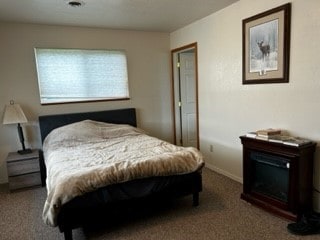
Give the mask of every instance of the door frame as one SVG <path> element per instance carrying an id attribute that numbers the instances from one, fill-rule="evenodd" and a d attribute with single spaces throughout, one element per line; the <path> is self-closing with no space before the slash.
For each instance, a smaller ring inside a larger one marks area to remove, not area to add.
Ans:
<path id="1" fill-rule="evenodd" d="M 201 150 L 200 149 L 199 138 L 199 119 L 198 98 L 198 53 L 197 42 L 195 42 L 190 44 L 171 50 L 171 85 L 172 105 L 173 127 L 174 140 L 174 144 L 177 144 L 176 139 L 177 135 L 176 122 L 176 117 L 175 90 L 175 86 L 176 76 L 175 71 L 177 60 L 176 62 L 177 57 L 176 57 L 178 53 L 184 52 L 190 49 L 194 49 L 195 65 L 195 82 L 196 110 L 196 123 L 197 137 L 196 135 L 197 141 L 197 149 Z"/>

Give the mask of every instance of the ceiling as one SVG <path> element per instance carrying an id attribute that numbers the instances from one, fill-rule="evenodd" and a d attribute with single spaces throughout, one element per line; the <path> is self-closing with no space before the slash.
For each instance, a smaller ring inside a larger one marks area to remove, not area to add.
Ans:
<path id="1" fill-rule="evenodd" d="M 10 22 L 29 23 L 57 25 L 77 26 L 88 27 L 100 27 L 114 29 L 119 29 L 145 31 L 149 31 L 172 32 L 193 22 L 209 15 L 239 0 L 73 0 L 76 1 L 82 1 L 84 4 L 80 7 L 72 7 L 68 5 L 68 0 L 0 0 L 0 21 Z"/>

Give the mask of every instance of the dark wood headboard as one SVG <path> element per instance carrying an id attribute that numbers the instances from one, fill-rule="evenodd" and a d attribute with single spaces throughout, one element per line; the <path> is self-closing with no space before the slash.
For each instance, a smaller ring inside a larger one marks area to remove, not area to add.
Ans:
<path id="1" fill-rule="evenodd" d="M 73 113 L 67 114 L 49 115 L 43 116 L 39 116 L 39 121 L 41 137 L 42 143 L 45 138 L 53 129 L 69 124 L 77 122 L 84 120 L 93 120 L 103 122 L 119 124 L 128 124 L 135 127 L 137 126 L 136 119 L 136 113 L 135 108 L 128 108 L 124 109 L 110 110 L 95 112 Z"/>

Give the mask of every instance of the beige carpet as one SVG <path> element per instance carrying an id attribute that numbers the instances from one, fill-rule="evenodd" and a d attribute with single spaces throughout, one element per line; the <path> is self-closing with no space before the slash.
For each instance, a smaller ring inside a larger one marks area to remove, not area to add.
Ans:
<path id="1" fill-rule="evenodd" d="M 200 195 L 200 205 L 196 208 L 191 206 L 192 202 L 191 196 L 180 199 L 164 209 L 160 212 L 146 216 L 142 216 L 123 222 L 111 227 L 106 227 L 95 231 L 78 229 L 73 231 L 74 240 L 92 239 L 125 240 L 150 240 L 154 239 L 177 240 L 211 239 L 222 240 L 261 240 L 265 239 L 276 240 L 298 239 L 309 240 L 320 240 L 320 235 L 316 235 L 301 237 L 295 236 L 287 232 L 286 227 L 289 222 L 283 219 L 276 217 L 245 202 L 240 199 L 240 194 L 242 190 L 242 185 L 232 180 L 205 168 L 203 175 L 203 191 Z M 44 224 L 41 219 L 42 209 L 46 194 L 45 188 L 38 188 L 9 194 L 4 193 L 0 193 L 0 239 L 5 240 L 17 239 L 26 240 L 51 240 L 65 239 L 58 229 L 49 227 Z"/>

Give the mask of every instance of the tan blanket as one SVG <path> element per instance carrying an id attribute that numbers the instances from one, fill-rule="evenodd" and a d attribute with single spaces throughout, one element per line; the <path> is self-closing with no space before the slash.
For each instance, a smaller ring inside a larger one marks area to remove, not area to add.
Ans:
<path id="1" fill-rule="evenodd" d="M 45 223 L 51 226 L 57 226 L 57 216 L 62 205 L 76 197 L 110 184 L 119 183 L 139 178 L 145 178 L 153 176 L 163 176 L 189 173 L 200 169 L 205 165 L 202 156 L 198 150 L 192 147 L 186 148 L 176 146 L 169 143 L 147 135 L 142 130 L 126 125 L 118 125 L 86 120 L 81 122 L 64 126 L 60 128 L 53 130 L 46 138 L 43 145 L 44 156 L 47 169 L 47 189 L 48 193 L 43 212 L 43 218 Z"/>

